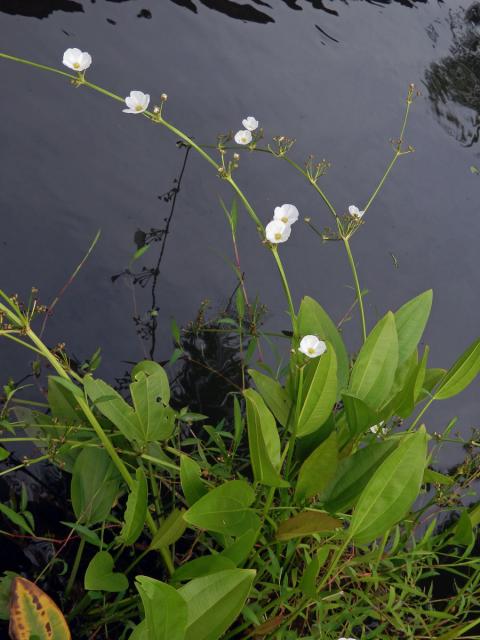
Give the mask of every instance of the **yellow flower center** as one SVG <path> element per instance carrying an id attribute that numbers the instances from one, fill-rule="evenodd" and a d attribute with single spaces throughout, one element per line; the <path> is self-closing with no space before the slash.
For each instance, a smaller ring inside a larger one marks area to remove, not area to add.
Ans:
<path id="1" fill-rule="evenodd" d="M 139 112 L 143 110 L 143 106 L 141 105 L 136 105 L 135 108 L 136 111 Z"/>
<path id="2" fill-rule="evenodd" d="M 315 353 L 315 349 L 311 347 L 310 347 L 307 349 L 309 354 L 312 355 Z"/>
<path id="3" fill-rule="evenodd" d="M 80 68 L 80 64 L 77 62 L 76 61 L 73 65 L 73 66 L 75 69 L 79 69 Z"/>
<path id="4" fill-rule="evenodd" d="M 288 224 L 288 218 L 285 216 L 281 218 L 281 221 L 286 224 L 287 222 Z"/>
<path id="5" fill-rule="evenodd" d="M 282 234 L 277 232 L 276 234 L 275 232 L 274 238 L 275 236 L 275 240 L 281 240 L 282 236 Z"/>

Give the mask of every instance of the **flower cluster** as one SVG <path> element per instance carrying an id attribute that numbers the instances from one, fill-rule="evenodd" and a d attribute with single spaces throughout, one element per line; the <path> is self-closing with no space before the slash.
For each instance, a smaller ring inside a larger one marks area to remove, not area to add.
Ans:
<path id="1" fill-rule="evenodd" d="M 247 145 L 251 143 L 253 137 L 251 133 L 258 129 L 259 122 L 253 116 L 249 116 L 241 121 L 245 129 L 237 131 L 234 137 L 235 142 L 240 145 Z"/>
<path id="2" fill-rule="evenodd" d="M 276 244 L 284 242 L 289 238 L 291 231 L 291 225 L 297 221 L 299 216 L 298 208 L 291 204 L 284 204 L 281 206 L 275 207 L 272 221 L 268 223 L 265 229 L 266 239 L 273 244 Z"/>

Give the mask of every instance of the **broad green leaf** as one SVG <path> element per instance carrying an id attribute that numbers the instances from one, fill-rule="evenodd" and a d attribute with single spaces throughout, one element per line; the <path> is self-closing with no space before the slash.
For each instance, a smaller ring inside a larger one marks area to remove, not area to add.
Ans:
<path id="1" fill-rule="evenodd" d="M 337 397 L 337 365 L 335 352 L 328 343 L 326 353 L 318 358 L 313 359 L 305 366 L 302 399 L 302 406 L 298 415 L 297 436 L 302 437 L 320 428 L 327 420 L 331 413 Z"/>
<path id="2" fill-rule="evenodd" d="M 140 425 L 134 411 L 114 389 L 102 380 L 93 378 L 89 375 L 84 378 L 83 382 L 85 390 L 88 396 L 102 414 L 115 425 L 128 441 L 141 439 Z"/>
<path id="3" fill-rule="evenodd" d="M 222 571 L 235 568 L 234 562 L 221 554 L 198 557 L 177 568 L 172 576 L 172 581 L 181 582 L 201 577 Z"/>
<path id="4" fill-rule="evenodd" d="M 363 400 L 349 393 L 343 392 L 342 396 L 348 428 L 351 438 L 355 439 L 380 421 L 380 419 L 376 412 L 371 409 Z"/>
<path id="5" fill-rule="evenodd" d="M 53 416 L 59 420 L 71 424 L 78 424 L 84 420 L 83 412 L 79 409 L 77 396 L 72 393 L 72 390 L 68 389 L 59 382 L 60 378 L 55 376 L 48 376 L 48 403 Z"/>
<path id="6" fill-rule="evenodd" d="M 65 619 L 62 613 L 54 601 L 34 583 L 20 576 L 15 576 L 12 581 L 10 604 L 10 616 L 9 637 L 13 640 L 59 640 L 71 640 L 71 634 Z"/>
<path id="7" fill-rule="evenodd" d="M 251 588 L 255 575 L 255 570 L 233 569 L 220 572 L 193 580 L 177 591 L 187 603 L 188 611 L 188 619 L 185 640 L 218 640 L 236 619 L 242 610 Z"/>
<path id="8" fill-rule="evenodd" d="M 255 481 L 268 486 L 277 487 L 286 486 L 279 473 L 280 463 L 280 440 L 275 420 L 259 393 L 252 389 L 245 389 L 244 394 L 246 401 L 248 437 L 249 441 L 250 459 Z"/>
<path id="9" fill-rule="evenodd" d="M 464 353 L 447 372 L 434 394 L 435 399 L 446 399 L 456 395 L 465 389 L 474 379 L 480 371 L 480 339 L 477 339 Z"/>
<path id="10" fill-rule="evenodd" d="M 234 562 L 235 566 L 241 565 L 245 562 L 253 548 L 257 540 L 259 532 L 252 529 L 247 531 L 240 536 L 232 543 L 221 552 L 222 556 L 229 559 Z"/>
<path id="11" fill-rule="evenodd" d="M 469 513 L 470 521 L 472 522 L 472 526 L 475 527 L 479 525 L 480 523 L 480 503 L 475 506 L 472 509 Z"/>
<path id="12" fill-rule="evenodd" d="M 91 525 L 105 520 L 109 515 L 119 492 L 121 479 L 109 456 L 103 449 L 95 448 L 84 448 L 75 461 L 71 483 L 71 499 L 74 512 L 77 519 L 82 524 Z"/>
<path id="13" fill-rule="evenodd" d="M 153 578 L 145 576 L 136 576 L 136 587 L 141 597 L 145 613 L 144 628 L 144 640 L 184 640 L 188 614 L 186 602 L 179 592 L 171 586 Z"/>
<path id="14" fill-rule="evenodd" d="M 463 546 L 468 546 L 472 544 L 475 540 L 475 536 L 471 520 L 467 511 L 463 510 L 458 521 L 456 523 L 454 529 L 454 534 L 451 540 L 451 543 Z"/>
<path id="15" fill-rule="evenodd" d="M 282 426 L 286 427 L 291 409 L 291 402 L 287 392 L 278 381 L 266 375 L 249 368 L 248 373 L 252 377 L 259 392 L 266 404 L 277 420 Z"/>
<path id="16" fill-rule="evenodd" d="M 162 371 L 151 375 L 147 375 L 143 372 L 136 373 L 136 381 L 130 385 L 130 390 L 140 430 L 140 441 L 143 443 L 154 442 L 164 440 L 171 436 L 175 425 L 175 413 L 170 407 L 165 405 L 162 401 L 162 395 L 164 392 L 164 378 L 165 374 L 163 370 Z"/>
<path id="17" fill-rule="evenodd" d="M 446 370 L 441 368 L 427 368 L 425 374 L 423 386 L 416 400 L 417 403 L 423 400 L 428 397 L 430 397 L 433 390 L 439 382 L 446 374 Z"/>
<path id="18" fill-rule="evenodd" d="M 258 530 L 260 523 L 258 516 L 248 508 L 255 501 L 255 494 L 252 488 L 245 480 L 232 480 L 212 490 L 195 503 L 184 515 L 184 520 L 188 523 L 199 528 L 227 535 L 238 536 L 250 529 Z"/>
<path id="19" fill-rule="evenodd" d="M 118 541 L 120 544 L 131 545 L 135 543 L 141 534 L 143 530 L 147 513 L 148 501 L 148 487 L 146 478 L 142 468 L 138 467 L 136 471 L 136 478 L 127 500 L 127 504 L 124 516 L 124 523 Z"/>
<path id="20" fill-rule="evenodd" d="M 317 598 L 317 593 L 316 582 L 320 570 L 325 563 L 331 550 L 336 548 L 334 545 L 323 545 L 307 566 L 304 572 L 299 585 L 301 591 L 311 599 L 316 600 Z"/>
<path id="21" fill-rule="evenodd" d="M 201 469 L 196 461 L 184 454 L 182 454 L 180 460 L 180 479 L 183 493 L 187 502 L 190 507 L 209 491 L 201 478 Z"/>
<path id="22" fill-rule="evenodd" d="M 342 527 L 342 521 L 332 517 L 325 512 L 308 510 L 310 511 L 304 511 L 280 523 L 276 533 L 276 539 L 282 541 L 290 540 L 290 539 L 309 536 L 318 533 L 331 531 Z"/>
<path id="23" fill-rule="evenodd" d="M 151 549 L 158 549 L 165 548 L 173 544 L 179 540 L 183 534 L 186 528 L 186 524 L 184 518 L 186 512 L 178 509 L 174 509 L 163 522 L 162 522 L 152 540 L 150 546 Z"/>
<path id="24" fill-rule="evenodd" d="M 451 486 L 455 481 L 452 476 L 445 475 L 434 470 L 426 467 L 423 477 L 423 483 L 428 483 L 444 485 Z"/>
<path id="25" fill-rule="evenodd" d="M 299 500 L 307 499 L 322 492 L 330 483 L 335 475 L 338 463 L 338 450 L 337 435 L 334 431 L 305 461 L 300 468 L 295 491 L 295 498 Z"/>
<path id="26" fill-rule="evenodd" d="M 361 495 L 351 520 L 349 533 L 356 543 L 362 544 L 370 542 L 387 531 L 404 517 L 419 494 L 427 459 L 427 435 L 423 425 L 417 432 L 405 434 L 397 447 L 383 462 L 374 473 Z"/>
<path id="27" fill-rule="evenodd" d="M 369 335 L 360 352 L 352 370 L 349 389 L 349 393 L 359 398 L 375 410 L 387 400 L 393 384 L 398 362 L 398 341 L 394 315 L 389 311 L 377 324 Z"/>
<path id="28" fill-rule="evenodd" d="M 395 314 L 395 321 L 398 337 L 398 351 L 399 349 L 398 364 L 400 365 L 410 356 L 417 346 L 422 336 L 430 314 L 432 304 L 433 294 L 432 290 L 428 290 L 404 304 Z"/>
<path id="29" fill-rule="evenodd" d="M 29 534 L 33 536 L 35 535 L 34 532 L 24 516 L 18 513 L 6 505 L 0 503 L 0 513 L 7 517 L 10 521 L 21 529 L 25 531 Z"/>
<path id="30" fill-rule="evenodd" d="M 397 395 L 396 402 L 396 407 L 395 414 L 405 419 L 411 415 L 424 384 L 427 363 L 429 350 L 426 346 L 421 360 L 417 365 L 410 373 L 401 392 Z"/>
<path id="31" fill-rule="evenodd" d="M 320 499 L 324 504 L 325 509 L 330 512 L 343 512 L 353 505 L 366 486 L 375 471 L 397 445 L 396 440 L 386 440 L 382 442 L 376 442 L 358 450 L 352 455 L 340 461 L 335 477 Z"/>
<path id="32" fill-rule="evenodd" d="M 144 360 L 135 365 L 131 372 L 132 381 L 141 379 L 143 373 L 148 376 L 155 376 L 157 379 L 157 388 L 159 391 L 159 396 L 163 404 L 167 405 L 170 400 L 170 389 L 168 377 L 162 366 L 156 362 L 151 360 Z"/>
<path id="33" fill-rule="evenodd" d="M 86 590 L 114 592 L 118 593 L 128 589 L 128 578 L 122 573 L 117 573 L 113 571 L 114 561 L 110 553 L 106 551 L 99 551 L 94 556 L 87 567 L 84 578 L 84 586 Z"/>
<path id="34" fill-rule="evenodd" d="M 302 299 L 297 320 L 299 333 L 302 337 L 306 335 L 316 335 L 322 340 L 330 342 L 335 352 L 337 361 L 338 387 L 339 392 L 347 386 L 349 374 L 349 359 L 347 351 L 342 338 L 334 323 L 328 315 L 318 303 L 310 297 L 307 296 Z"/>

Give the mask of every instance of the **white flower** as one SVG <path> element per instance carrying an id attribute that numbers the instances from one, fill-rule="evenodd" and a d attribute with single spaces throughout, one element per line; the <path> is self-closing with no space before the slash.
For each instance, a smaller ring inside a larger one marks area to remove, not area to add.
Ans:
<path id="1" fill-rule="evenodd" d="M 362 218 L 365 212 L 366 211 L 361 211 L 354 205 L 350 205 L 348 208 L 349 214 L 354 217 L 360 219 Z"/>
<path id="2" fill-rule="evenodd" d="M 69 68 L 75 71 L 82 72 L 86 70 L 91 65 L 92 61 L 91 55 L 87 52 L 83 52 L 77 48 L 69 48 L 64 52 L 63 57 L 62 63 Z"/>
<path id="3" fill-rule="evenodd" d="M 310 358 L 314 358 L 322 355 L 327 350 L 327 346 L 324 341 L 319 340 L 317 336 L 312 335 L 308 335 L 303 337 L 300 343 L 298 350 Z"/>
<path id="4" fill-rule="evenodd" d="M 241 145 L 245 145 L 249 144 L 252 140 L 252 136 L 251 131 L 247 130 L 240 130 L 235 134 L 234 139 L 236 143 Z"/>
<path id="5" fill-rule="evenodd" d="M 275 207 L 274 212 L 274 220 L 279 220 L 286 224 L 292 224 L 298 220 L 299 216 L 298 209 L 294 205 L 290 204 L 284 204 L 280 207 Z"/>
<path id="6" fill-rule="evenodd" d="M 342 638 L 344 637 L 337 639 L 339 640 L 357 640 L 354 638 Z"/>
<path id="7" fill-rule="evenodd" d="M 250 132 L 254 131 L 258 128 L 259 122 L 253 116 L 249 116 L 241 121 L 246 130 L 250 131 Z"/>
<path id="8" fill-rule="evenodd" d="M 385 424 L 382 420 L 379 424 L 371 426 L 370 431 L 375 434 L 380 434 L 380 433 L 384 435 L 388 432 L 388 428 L 382 426 Z"/>
<path id="9" fill-rule="evenodd" d="M 128 108 L 123 110 L 123 112 L 128 113 L 132 113 L 136 114 L 143 113 L 148 107 L 150 100 L 150 95 L 142 92 L 134 90 L 130 92 L 130 96 L 125 98 L 125 102 Z"/>
<path id="10" fill-rule="evenodd" d="M 267 224 L 265 231 L 267 240 L 274 244 L 285 242 L 289 237 L 291 232 L 291 228 L 289 224 L 286 224 L 279 220 L 273 220 Z"/>

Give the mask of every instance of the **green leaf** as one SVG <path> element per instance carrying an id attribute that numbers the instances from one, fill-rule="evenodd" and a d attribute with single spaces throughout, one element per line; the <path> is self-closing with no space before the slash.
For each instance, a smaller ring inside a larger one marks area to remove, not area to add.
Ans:
<path id="1" fill-rule="evenodd" d="M 407 433 L 402 439 L 397 447 L 382 463 L 373 475 L 360 496 L 350 524 L 350 535 L 358 544 L 369 543 L 387 531 L 404 517 L 419 494 L 425 468 L 427 455 L 427 435 L 423 425 L 416 433 Z"/>
<path id="2" fill-rule="evenodd" d="M 84 378 L 83 382 L 85 390 L 90 399 L 101 413 L 116 426 L 125 438 L 130 441 L 141 439 L 140 425 L 132 407 L 110 386 L 102 380 L 93 378 L 89 375 Z"/>
<path id="3" fill-rule="evenodd" d="M 193 459 L 182 453 L 180 460 L 180 479 L 183 493 L 186 499 L 187 503 L 190 507 L 208 492 L 208 488 L 201 479 L 201 468 Z"/>
<path id="4" fill-rule="evenodd" d="M 475 536 L 471 520 L 467 511 L 463 510 L 458 521 L 457 522 L 454 529 L 454 534 L 451 540 L 451 544 L 456 544 L 462 546 L 468 546 L 472 544 L 475 540 Z"/>
<path id="5" fill-rule="evenodd" d="M 136 478 L 127 500 L 127 504 L 124 516 L 124 523 L 118 541 L 120 544 L 131 545 L 135 543 L 141 534 L 143 530 L 147 513 L 148 501 L 148 486 L 144 471 L 140 466 L 136 471 Z"/>
<path id="6" fill-rule="evenodd" d="M 144 443 L 160 441 L 169 438 L 172 434 L 175 424 L 175 412 L 163 403 L 162 398 L 165 391 L 165 372 L 162 370 L 151 375 L 147 375 L 142 371 L 137 372 L 136 377 L 136 381 L 130 385 L 130 390 L 134 406 L 140 429 L 140 442 Z"/>
<path id="7" fill-rule="evenodd" d="M 144 630 L 144 640 L 184 640 L 188 614 L 187 603 L 178 591 L 169 585 L 147 576 L 136 576 L 136 587 L 141 597 L 145 613 Z"/>
<path id="8" fill-rule="evenodd" d="M 451 486 L 455 481 L 453 477 L 440 473 L 430 468 L 426 468 L 424 472 L 423 479 L 423 484 L 427 483 L 438 484 L 442 485 Z"/>
<path id="9" fill-rule="evenodd" d="M 398 361 L 398 341 L 394 315 L 389 311 L 377 324 L 369 335 L 360 352 L 353 368 L 350 381 L 349 392 L 362 400 L 375 410 L 387 400 L 393 384 Z"/>
<path id="10" fill-rule="evenodd" d="M 342 399 L 344 404 L 345 414 L 348 426 L 348 430 L 352 439 L 355 439 L 380 421 L 380 419 L 376 412 L 371 409 L 363 400 L 349 393 L 344 392 L 342 395 Z"/>
<path id="11" fill-rule="evenodd" d="M 474 379 L 480 371 L 480 339 L 477 339 L 464 353 L 447 372 L 434 394 L 435 399 L 446 399 L 456 395 L 465 389 Z"/>
<path id="12" fill-rule="evenodd" d="M 92 559 L 87 567 L 84 579 L 84 586 L 86 590 L 104 591 L 111 592 L 121 592 L 128 589 L 128 579 L 124 574 L 113 572 L 114 561 L 110 553 L 106 551 L 99 551 Z"/>
<path id="13" fill-rule="evenodd" d="M 0 447 L 0 462 L 3 461 L 9 457 L 10 453 L 10 452 L 2 447 Z"/>
<path id="14" fill-rule="evenodd" d="M 170 389 L 168 377 L 162 366 L 156 362 L 151 360 L 144 360 L 136 364 L 131 371 L 131 375 L 132 381 L 140 380 L 143 377 L 142 374 L 149 376 L 155 376 L 157 379 L 157 387 L 161 401 L 166 405 L 170 402 Z"/>
<path id="15" fill-rule="evenodd" d="M 260 523 L 258 516 L 252 511 L 248 509 L 255 499 L 255 494 L 252 488 L 245 480 L 232 480 L 212 490 L 195 503 L 184 515 L 185 521 L 190 524 L 199 528 L 227 535 L 238 536 L 250 529 L 258 530 Z"/>
<path id="16" fill-rule="evenodd" d="M 71 483 L 71 500 L 75 515 L 79 522 L 88 525 L 104 521 L 109 515 L 119 492 L 120 482 L 120 477 L 108 454 L 103 449 L 95 448 L 84 448 L 75 461 Z"/>
<path id="17" fill-rule="evenodd" d="M 54 376 L 48 376 L 48 403 L 53 416 L 59 420 L 72 424 L 77 424 L 83 421 L 84 417 L 78 405 L 78 398 L 77 393 L 72 393 L 72 390 L 67 388 L 60 383 L 61 378 Z"/>
<path id="18" fill-rule="evenodd" d="M 441 368 L 428 368 L 425 373 L 425 376 L 422 389 L 417 399 L 417 403 L 429 396 L 435 387 L 438 383 L 446 374 L 446 370 Z"/>
<path id="19" fill-rule="evenodd" d="M 237 566 L 241 565 L 245 562 L 253 548 L 257 540 L 259 532 L 252 529 L 247 531 L 240 536 L 232 543 L 221 552 L 222 556 L 231 560 Z"/>
<path id="20" fill-rule="evenodd" d="M 184 519 L 185 511 L 176 509 L 175 508 L 161 524 L 153 538 L 150 545 L 150 549 L 158 549 L 165 548 L 177 542 L 182 536 L 186 528 L 186 524 Z"/>
<path id="21" fill-rule="evenodd" d="M 328 343 L 327 350 L 325 354 L 308 362 L 304 370 L 304 381 L 302 397 L 302 406 L 299 413 L 297 428 L 297 436 L 302 437 L 320 428 L 327 420 L 331 413 L 337 397 L 337 365 L 335 352 Z"/>
<path id="22" fill-rule="evenodd" d="M 101 549 L 102 545 L 102 541 L 96 532 L 83 525 L 73 522 L 62 521 L 61 523 L 78 533 L 82 537 L 91 545 L 96 546 Z"/>
<path id="23" fill-rule="evenodd" d="M 310 335 L 316 335 L 322 340 L 330 342 L 335 352 L 337 361 L 338 387 L 339 392 L 347 386 L 349 374 L 349 359 L 347 351 L 341 336 L 332 320 L 319 304 L 312 298 L 307 296 L 302 299 L 298 316 L 298 331 L 301 336 Z"/>
<path id="24" fill-rule="evenodd" d="M 14 524 L 34 537 L 34 532 L 31 527 L 28 523 L 24 516 L 18 513 L 9 507 L 1 503 L 0 504 L 0 512 L 5 516 Z"/>
<path id="25" fill-rule="evenodd" d="M 398 337 L 398 348 L 399 352 L 398 361 L 399 365 L 403 363 L 413 352 L 417 346 L 422 336 L 430 314 L 432 304 L 433 294 L 432 290 L 428 290 L 404 304 L 395 314 L 395 321 Z"/>
<path id="26" fill-rule="evenodd" d="M 340 461 L 335 477 L 320 499 L 324 504 L 325 509 L 330 512 L 343 512 L 353 505 L 368 483 L 375 471 L 397 445 L 397 441 L 392 439 L 381 442 L 376 442 L 358 450 L 352 455 Z"/>
<path id="27" fill-rule="evenodd" d="M 305 511 L 280 523 L 276 533 L 276 539 L 282 541 L 289 540 L 295 538 L 309 536 L 318 533 L 331 531 L 342 527 L 342 521 L 332 517 L 325 512 L 317 511 Z"/>
<path id="28" fill-rule="evenodd" d="M 199 557 L 183 565 L 177 569 L 172 576 L 172 580 L 175 581 L 181 582 L 213 574 L 222 571 L 235 568 L 234 562 L 220 554 Z"/>
<path id="29" fill-rule="evenodd" d="M 476 618 L 476 619 L 466 624 L 460 625 L 442 635 L 437 637 L 436 640 L 458 640 L 464 633 L 480 624 L 480 618 Z"/>
<path id="30" fill-rule="evenodd" d="M 282 426 L 286 427 L 291 409 L 291 404 L 289 396 L 285 389 L 281 386 L 279 382 L 266 375 L 249 368 L 248 373 L 252 377 L 259 392 L 266 404 L 277 420 Z"/>
<path id="31" fill-rule="evenodd" d="M 218 640 L 236 619 L 240 613 L 249 594 L 255 575 L 255 570 L 233 569 L 220 572 L 193 580 L 177 591 L 187 603 L 188 611 L 188 619 L 185 640 Z"/>
<path id="32" fill-rule="evenodd" d="M 286 486 L 279 473 L 280 465 L 280 440 L 275 420 L 273 416 L 258 393 L 252 389 L 245 389 L 244 394 L 247 410 L 247 423 L 250 455 L 250 459 L 255 481 L 268 486 L 277 487 Z"/>
<path id="33" fill-rule="evenodd" d="M 316 585 L 316 581 L 320 570 L 325 563 L 331 550 L 336 548 L 334 545 L 323 545 L 307 566 L 304 572 L 299 586 L 301 591 L 311 599 L 316 600 L 318 596 Z"/>
<path id="34" fill-rule="evenodd" d="M 322 492 L 330 483 L 335 475 L 338 463 L 338 450 L 337 435 L 334 431 L 305 461 L 300 468 L 295 491 L 295 498 L 298 500 L 308 499 Z"/>
<path id="35" fill-rule="evenodd" d="M 12 586 L 12 581 L 19 575 L 15 572 L 9 571 L 5 571 L 0 579 L 0 620 L 8 620 L 10 616 L 9 605 Z"/>

